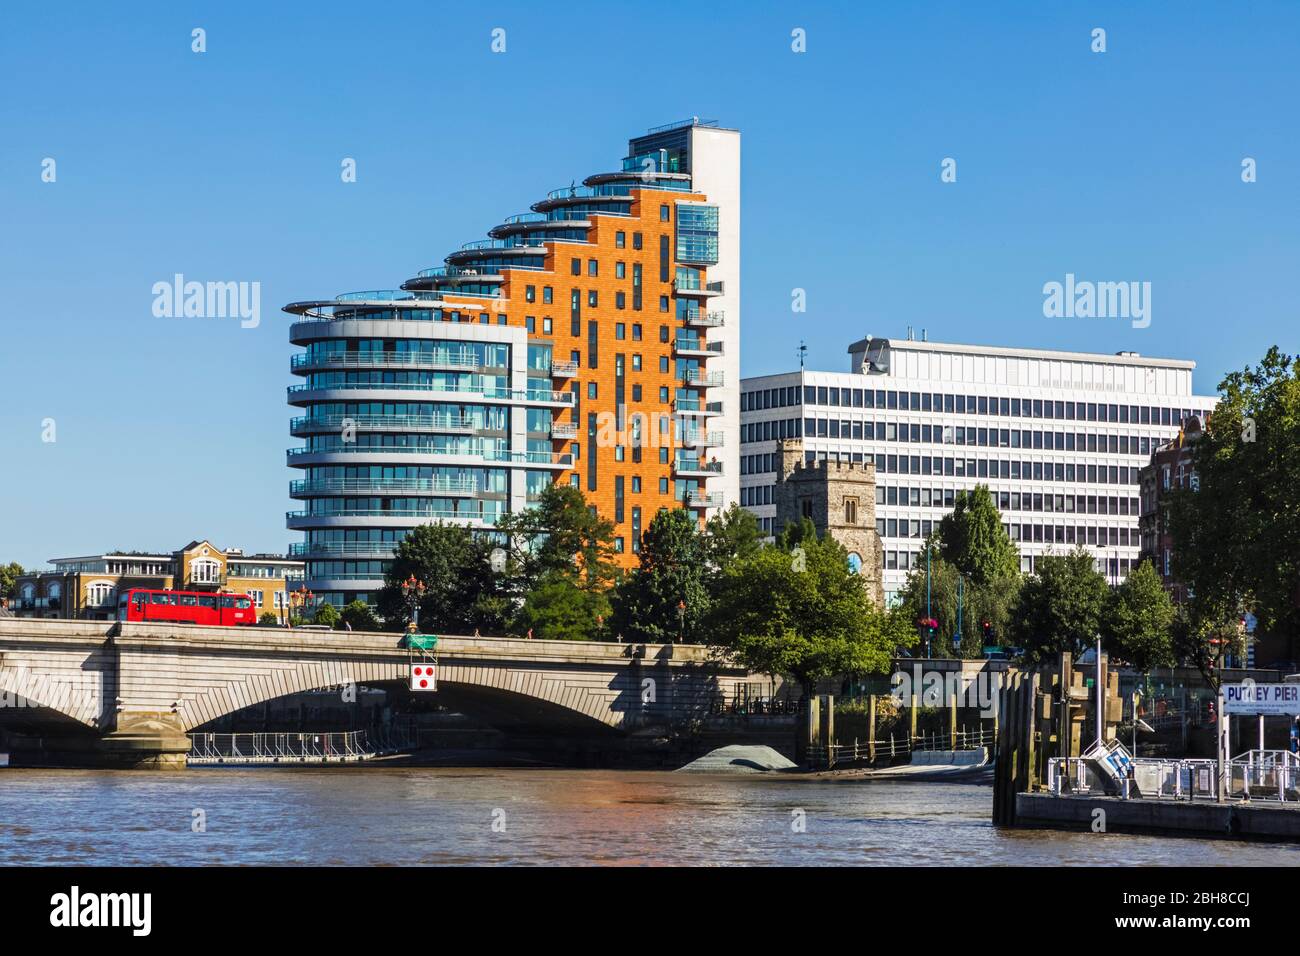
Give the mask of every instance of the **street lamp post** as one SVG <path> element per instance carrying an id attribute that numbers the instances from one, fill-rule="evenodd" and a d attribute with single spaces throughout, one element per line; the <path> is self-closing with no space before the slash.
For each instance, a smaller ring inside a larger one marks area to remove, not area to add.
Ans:
<path id="1" fill-rule="evenodd" d="M 408 626 L 409 633 L 414 634 L 418 633 L 418 620 L 419 604 L 426 590 L 424 583 L 412 574 L 401 585 L 403 596 L 408 609 L 408 616 L 410 620 Z"/>
<path id="2" fill-rule="evenodd" d="M 679 600 L 677 607 L 679 622 L 679 628 L 678 643 L 684 643 L 684 617 L 686 606 L 684 600 Z"/>
<path id="3" fill-rule="evenodd" d="M 307 588 L 305 584 L 294 591 L 290 592 L 289 626 L 292 627 L 292 620 L 294 609 L 299 608 L 304 608 L 314 599 L 314 593 Z"/>

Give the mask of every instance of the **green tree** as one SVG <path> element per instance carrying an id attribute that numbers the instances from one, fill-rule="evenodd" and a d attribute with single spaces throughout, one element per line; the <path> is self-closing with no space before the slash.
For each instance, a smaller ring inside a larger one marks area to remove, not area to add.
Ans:
<path id="1" fill-rule="evenodd" d="M 987 486 L 977 485 L 973 490 L 957 492 L 953 511 L 940 520 L 938 532 L 942 557 L 976 586 L 1016 578 L 1019 574 L 1019 555 L 1002 524 L 1001 517 Z"/>
<path id="2" fill-rule="evenodd" d="M 721 572 L 734 560 L 752 556 L 762 547 L 763 534 L 753 513 L 733 503 L 707 520 L 705 531 L 705 544 L 708 562 L 712 571 Z"/>
<path id="3" fill-rule="evenodd" d="M 350 626 L 353 631 L 379 631 L 381 627 L 379 620 L 370 607 L 360 600 L 355 600 L 344 608 L 341 614 L 342 622 Z"/>
<path id="4" fill-rule="evenodd" d="M 17 596 L 17 580 L 24 572 L 23 566 L 16 562 L 12 562 L 7 565 L 0 565 L 0 597 L 13 599 Z"/>
<path id="5" fill-rule="evenodd" d="M 280 620 L 275 611 L 266 611 L 258 616 L 258 624 L 261 626 L 279 626 Z"/>
<path id="6" fill-rule="evenodd" d="M 323 602 L 316 607 L 312 622 L 315 624 L 328 626 L 332 628 L 337 628 L 341 620 L 340 612 L 335 608 L 333 604 L 327 602 Z"/>
<path id="7" fill-rule="evenodd" d="M 1129 662 L 1139 670 L 1148 671 L 1157 667 L 1172 667 L 1176 663 L 1172 631 L 1174 607 L 1151 561 L 1142 561 L 1111 594 L 1103 618 L 1101 629 L 1103 645 L 1108 651 Z"/>
<path id="8" fill-rule="evenodd" d="M 412 575 L 427 587 L 419 608 L 420 629 L 427 633 L 445 632 L 469 634 L 476 629 L 499 632 L 504 629 L 508 603 L 502 591 L 502 583 L 491 562 L 492 543 L 463 526 L 438 522 L 415 527 L 398 545 L 383 587 L 378 594 L 376 604 L 389 626 L 399 629 L 407 622 L 408 611 L 401 584 Z"/>
<path id="9" fill-rule="evenodd" d="M 524 592 L 531 590 L 545 577 L 557 573 L 575 576 L 583 588 L 604 588 L 615 581 L 618 571 L 614 559 L 612 523 L 598 514 L 578 489 L 570 485 L 552 484 L 545 488 L 535 506 L 505 515 L 497 520 L 496 529 L 508 537 L 517 587 Z"/>
<path id="10" fill-rule="evenodd" d="M 654 643 L 669 643 L 676 640 L 680 630 L 687 642 L 698 641 L 710 605 L 708 557 L 711 543 L 700 531 L 695 515 L 682 508 L 664 509 L 657 513 L 643 536 L 638 567 L 621 581 L 614 595 L 610 631 L 636 640 Z"/>
<path id="11" fill-rule="evenodd" d="M 812 693 L 818 679 L 843 674 L 863 674 L 886 671 L 896 647 L 914 644 L 915 635 L 903 617 L 876 609 L 871 601 L 863 578 L 849 570 L 846 549 L 829 537 L 818 539 L 809 522 L 787 527 L 779 543 L 732 562 L 721 572 L 708 625 L 711 642 L 750 668 L 762 673 L 787 675 L 799 683 L 807 695 Z"/>
<path id="12" fill-rule="evenodd" d="M 521 635 L 531 632 L 535 639 L 570 640 L 589 640 L 600 631 L 599 620 L 609 617 L 611 610 L 609 600 L 604 590 L 579 586 L 573 575 L 562 571 L 549 571 L 544 574 L 527 593 L 516 617 L 515 627 Z"/>
<path id="13" fill-rule="evenodd" d="M 1022 583 L 1021 574 L 990 578 L 984 583 L 962 576 L 955 566 L 941 556 L 941 547 L 937 533 L 926 543 L 909 573 L 897 599 L 900 612 L 915 626 L 917 621 L 927 616 L 927 554 L 930 559 L 928 612 L 938 623 L 938 637 L 930 651 L 935 656 L 950 655 L 965 658 L 980 658 L 985 644 L 984 621 L 990 625 L 994 642 L 999 645 L 1008 644 L 1011 614 Z M 958 589 L 961 584 L 960 635 L 958 627 Z"/>
<path id="14" fill-rule="evenodd" d="M 1258 366 L 1229 374 L 1220 384 L 1221 397 L 1192 453 L 1195 481 L 1192 487 L 1174 492 L 1170 510 L 1174 577 L 1189 588 L 1191 606 L 1184 619 L 1184 639 L 1192 651 L 1213 639 L 1230 640 L 1240 613 L 1250 608 L 1263 630 L 1292 635 L 1300 634 L 1300 497 L 1295 493 L 1300 484 L 1300 358 L 1286 356 L 1274 345 Z"/>
<path id="15" fill-rule="evenodd" d="M 1015 643 L 1025 648 L 1027 658 L 1033 662 L 1045 660 L 1058 652 L 1067 650 L 1077 655 L 1093 643 L 1099 632 L 1109 598 L 1109 590 L 1103 576 L 1095 569 L 1093 556 L 1081 546 L 1064 555 L 1048 554 L 1037 559 L 1035 573 L 1024 580 L 1013 612 L 1011 633 Z"/>

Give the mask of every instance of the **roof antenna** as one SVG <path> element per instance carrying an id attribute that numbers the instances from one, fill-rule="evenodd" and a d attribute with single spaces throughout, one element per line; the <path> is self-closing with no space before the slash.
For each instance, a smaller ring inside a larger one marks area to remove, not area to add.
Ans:
<path id="1" fill-rule="evenodd" d="M 802 339 L 800 345 L 797 351 L 798 353 L 800 364 L 800 370 L 804 369 L 805 363 L 805 357 L 807 350 L 806 343 L 805 345 Z"/>

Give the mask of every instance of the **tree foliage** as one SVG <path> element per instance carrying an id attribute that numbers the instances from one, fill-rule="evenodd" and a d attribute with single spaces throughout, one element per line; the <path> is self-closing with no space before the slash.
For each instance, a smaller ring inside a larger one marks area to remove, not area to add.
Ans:
<path id="1" fill-rule="evenodd" d="M 1174 618 L 1173 604 L 1151 562 L 1143 560 L 1111 594 L 1102 622 L 1103 646 L 1111 653 L 1127 661 L 1140 670 L 1146 671 L 1158 667 L 1172 667 L 1176 662 L 1172 629 Z"/>
<path id="2" fill-rule="evenodd" d="M 990 624 L 992 640 L 998 644 L 1007 644 L 1012 610 L 1021 585 L 1021 575 L 993 579 L 983 585 L 962 577 L 960 630 L 958 624 L 958 589 L 960 576 L 956 567 L 941 556 L 939 542 L 937 536 L 928 541 L 908 575 L 899 594 L 897 607 L 900 614 L 915 626 L 920 619 L 931 617 L 938 622 L 938 635 L 931 648 L 932 655 L 979 659 L 985 644 L 984 621 Z M 930 559 L 928 597 L 927 601 L 927 554 Z"/>
<path id="3" fill-rule="evenodd" d="M 443 632 L 467 634 L 478 628 L 490 633 L 504 630 L 509 603 L 502 591 L 502 583 L 491 563 L 492 543 L 463 526 L 437 522 L 416 527 L 398 544 L 383 587 L 377 595 L 377 604 L 389 627 L 399 630 L 407 621 L 408 609 L 401 585 L 411 575 L 424 583 L 426 590 L 419 606 L 420 629 L 426 633 Z"/>
<path id="4" fill-rule="evenodd" d="M 381 627 L 380 621 L 370 607 L 360 600 L 355 600 L 342 609 L 341 620 L 355 631 L 379 631 Z"/>
<path id="5" fill-rule="evenodd" d="M 808 522 L 806 527 L 788 525 L 779 543 L 733 561 L 721 572 L 707 626 L 711 642 L 757 672 L 792 676 L 810 694 L 818 679 L 841 674 L 862 674 L 886 671 L 896 647 L 912 645 L 916 636 L 903 617 L 879 610 L 873 606 L 863 578 L 849 569 L 846 549 L 828 536 L 819 540 Z"/>
<path id="6" fill-rule="evenodd" d="M 614 598 L 610 628 L 612 633 L 636 640 L 654 643 L 673 642 L 680 635 L 685 642 L 697 641 L 711 602 L 709 587 L 711 539 L 701 532 L 695 515 L 683 508 L 665 509 L 657 513 L 642 538 L 638 567 L 620 583 Z M 729 554 L 728 563 L 737 559 Z"/>
<path id="7" fill-rule="evenodd" d="M 23 566 L 16 562 L 11 562 L 6 565 L 0 565 L 0 597 L 7 598 L 14 598 L 17 594 L 17 580 L 24 572 Z"/>
<path id="8" fill-rule="evenodd" d="M 614 562 L 613 523 L 599 516 L 578 489 L 570 485 L 552 484 L 545 488 L 535 506 L 505 515 L 496 522 L 496 529 L 508 537 L 513 574 L 523 592 L 529 592 L 546 578 L 558 573 L 571 576 L 578 586 L 587 589 L 603 589 L 617 580 L 618 568 Z"/>
<path id="9" fill-rule="evenodd" d="M 1284 355 L 1275 345 L 1258 366 L 1229 374 L 1220 384 L 1221 398 L 1192 453 L 1197 488 L 1176 491 L 1170 508 L 1174 576 L 1188 587 L 1191 599 L 1183 622 L 1185 639 L 1195 648 L 1215 636 L 1229 640 L 1241 611 L 1251 609 L 1263 630 L 1295 635 L 1300 632 L 1300 444 L 1300 359 Z"/>
<path id="10" fill-rule="evenodd" d="M 724 510 L 710 517 L 706 523 L 704 543 L 709 566 L 712 571 L 720 573 L 735 560 L 751 556 L 762 547 L 763 534 L 753 513 L 733 502 Z"/>
<path id="11" fill-rule="evenodd" d="M 1064 555 L 1048 554 L 1037 559 L 1035 573 L 1024 580 L 1011 619 L 1011 633 L 1015 643 L 1024 648 L 1029 661 L 1042 661 L 1061 651 L 1069 651 L 1077 655 L 1094 641 L 1099 632 L 1109 597 L 1109 590 L 1103 576 L 1095 569 L 1093 556 L 1081 546 Z"/>
<path id="12" fill-rule="evenodd" d="M 941 553 L 945 561 L 953 565 L 959 573 L 978 586 L 1019 576 L 1019 555 L 1001 522 L 1001 516 L 986 485 L 977 485 L 972 491 L 958 491 L 953 510 L 940 521 L 938 531 Z"/>
<path id="13" fill-rule="evenodd" d="M 315 624 L 328 626 L 335 629 L 339 624 L 341 620 L 340 612 L 330 602 L 322 602 L 317 607 L 313 616 L 313 623 Z"/>
<path id="14" fill-rule="evenodd" d="M 545 573 L 528 591 L 515 618 L 515 629 L 520 635 L 530 634 L 537 639 L 564 640 L 589 640 L 600 631 L 600 621 L 610 615 L 610 603 L 605 590 L 593 587 L 582 587 L 573 575 L 562 571 L 553 570 Z"/>

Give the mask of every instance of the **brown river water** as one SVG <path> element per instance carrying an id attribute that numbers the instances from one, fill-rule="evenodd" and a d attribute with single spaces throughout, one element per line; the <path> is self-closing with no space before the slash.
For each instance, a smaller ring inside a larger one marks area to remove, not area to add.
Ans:
<path id="1" fill-rule="evenodd" d="M 418 865 L 422 864 L 791 865 L 1300 865 L 1300 846 L 1130 835 L 995 829 L 990 823 L 991 787 L 971 784 L 810 779 L 592 770 L 378 768 L 208 769 L 171 773 L 0 769 L 0 862 L 4 865 Z"/>

